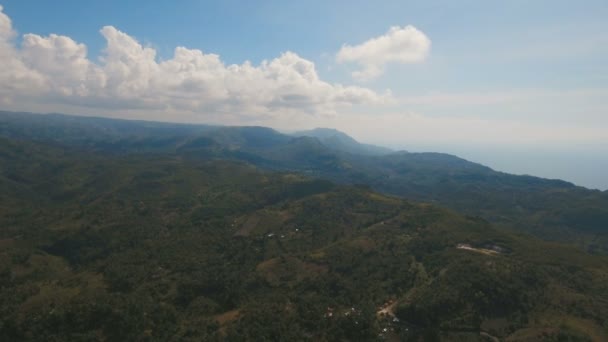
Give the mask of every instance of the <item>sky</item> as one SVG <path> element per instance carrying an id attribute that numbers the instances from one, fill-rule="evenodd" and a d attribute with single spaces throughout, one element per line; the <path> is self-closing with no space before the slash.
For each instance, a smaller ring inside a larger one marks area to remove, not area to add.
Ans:
<path id="1" fill-rule="evenodd" d="M 414 151 L 432 150 L 454 153 L 504 171 L 565 179 L 591 188 L 608 189 L 608 176 L 603 176 L 608 157 L 608 1 L 570 1 L 553 0 L 467 1 L 216 1 L 66 1 L 0 0 L 0 109 L 39 112 L 49 112 L 179 122 L 269 126 L 284 131 L 321 127 L 337 128 L 362 141 Z"/>

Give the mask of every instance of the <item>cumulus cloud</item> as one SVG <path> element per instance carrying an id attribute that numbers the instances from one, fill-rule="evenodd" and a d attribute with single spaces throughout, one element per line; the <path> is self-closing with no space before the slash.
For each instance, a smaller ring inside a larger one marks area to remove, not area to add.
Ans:
<path id="1" fill-rule="evenodd" d="M 25 34 L 19 47 L 14 40 L 16 36 L 10 18 L 0 9 L 0 62 L 3 66 L 0 70 L 0 103 L 36 101 L 45 104 L 59 103 L 64 105 L 111 110 L 123 110 L 138 109 L 194 113 L 203 119 L 205 115 L 226 113 L 243 116 L 295 114 L 332 114 L 344 107 L 363 104 L 379 104 L 388 100 L 390 94 L 379 94 L 367 88 L 329 83 L 320 79 L 313 62 L 305 59 L 292 52 L 285 52 L 280 56 L 256 66 L 247 61 L 242 64 L 226 65 L 218 55 L 206 53 L 200 50 L 177 47 L 172 58 L 160 61 L 154 49 L 142 45 L 134 38 L 109 25 L 99 30 L 107 43 L 99 62 L 92 61 L 87 55 L 87 46 L 68 37 L 52 34 L 46 37 L 34 34 Z"/>
<path id="2" fill-rule="evenodd" d="M 370 39 L 358 45 L 352 46 L 344 44 L 337 54 L 336 59 L 338 63 L 351 62 L 359 64 L 363 69 L 352 73 L 353 77 L 360 80 L 367 80 L 377 77 L 383 73 L 386 64 L 391 63 L 402 63 L 402 64 L 423 62 L 426 59 L 429 53 L 431 45 L 431 41 L 424 33 L 413 26 L 409 25 L 402 28 L 398 26 L 391 27 L 387 33 L 381 36 Z"/>
<path id="3" fill-rule="evenodd" d="M 13 44 L 16 34 L 12 28 L 12 24 L 10 18 L 4 14 L 2 6 L 0 6 L 0 63 L 2 66 L 0 69 L 0 101 L 5 103 L 11 101 L 11 93 L 30 90 L 33 92 L 40 88 L 43 82 L 41 75 L 34 71 L 27 68 L 23 61 L 19 57 L 19 53 Z"/>

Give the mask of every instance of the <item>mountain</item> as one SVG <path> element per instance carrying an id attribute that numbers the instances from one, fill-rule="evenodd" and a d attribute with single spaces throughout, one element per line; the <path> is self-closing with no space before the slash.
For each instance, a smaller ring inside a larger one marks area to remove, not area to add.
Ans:
<path id="1" fill-rule="evenodd" d="M 315 128 L 315 129 L 293 133 L 294 136 L 304 136 L 313 137 L 319 139 L 324 145 L 333 150 L 360 155 L 383 155 L 391 153 L 393 151 L 387 148 L 373 145 L 359 143 L 355 139 L 340 131 L 334 129 L 324 128 Z"/>
<path id="2" fill-rule="evenodd" d="M 451 155 L 436 153 L 410 153 L 408 154 L 392 155 L 372 160 L 356 160 L 351 162 L 353 169 L 358 170 L 359 182 L 365 183 L 379 191 L 412 199 L 443 205 L 467 214 L 480 216 L 502 226 L 532 234 L 545 239 L 572 242 L 593 252 L 604 253 L 608 252 L 608 198 L 604 192 L 582 188 L 561 180 L 552 180 L 529 176 L 517 176 L 495 171 L 485 166 L 467 161 Z"/>
<path id="3" fill-rule="evenodd" d="M 54 115 L 44 115 L 0 112 L 0 135 L 12 139 L 28 140 L 78 149 L 86 153 L 94 152 L 117 155 L 150 154 L 177 156 L 207 160 L 222 160 L 243 161 L 268 170 L 297 172 L 343 184 L 363 185 L 380 192 L 408 199 L 427 202 L 454 209 L 466 215 L 479 216 L 504 228 L 532 234 L 543 239 L 572 243 L 592 253 L 608 254 L 608 192 L 586 189 L 561 180 L 550 180 L 536 177 L 510 175 L 448 154 L 396 152 L 384 155 L 353 154 L 331 148 L 315 137 L 299 137 L 282 134 L 269 128 L 257 127 L 234 127 L 174 124 Z"/>
<path id="4" fill-rule="evenodd" d="M 467 216 L 427 203 L 419 203 L 377 193 L 364 186 L 343 185 L 289 171 L 267 171 L 244 162 L 204 157 L 196 153 L 147 151 L 125 153 L 76 145 L 0 137 L 0 341 L 168 341 L 231 341 L 268 340 L 352 341 L 385 339 L 411 341 L 480 341 L 497 338 L 512 341 L 550 340 L 581 341 L 605 341 L 608 337 L 608 257 L 590 255 L 570 246 L 545 242 L 524 234 L 515 234 L 477 217 Z M 266 142 L 254 146 L 276 156 L 296 151 L 325 153 L 324 146 L 313 138 L 296 138 L 268 149 Z M 444 163 L 477 172 L 485 169 L 450 157 L 438 164 L 433 157 L 434 167 L 444 167 Z M 222 143 L 203 140 L 186 147 L 190 152 L 205 146 L 211 152 Z M 327 165 L 318 170 L 342 170 L 345 166 Z M 274 132 L 254 128 L 253 132 L 274 137 Z M 306 163 L 321 164 L 329 162 L 310 159 Z"/>

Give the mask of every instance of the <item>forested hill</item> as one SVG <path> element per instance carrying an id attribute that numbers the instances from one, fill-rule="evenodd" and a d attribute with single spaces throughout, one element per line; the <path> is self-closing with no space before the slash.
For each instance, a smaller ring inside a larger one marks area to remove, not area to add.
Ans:
<path id="1" fill-rule="evenodd" d="M 5 341 L 277 341 L 448 340 L 484 341 L 488 336 L 513 341 L 550 340 L 605 341 L 608 337 L 608 258 L 590 255 L 574 248 L 504 231 L 479 218 L 464 216 L 449 210 L 374 193 L 364 186 L 346 186 L 289 172 L 269 172 L 238 161 L 204 159 L 196 154 L 110 153 L 2 137 L 0 145 L 0 340 Z"/>
<path id="2" fill-rule="evenodd" d="M 96 152 L 114 154 L 154 153 L 208 160 L 212 159 L 244 161 L 269 170 L 295 171 L 347 184 L 363 184 L 381 192 L 405 198 L 433 203 L 452 208 L 466 214 L 480 216 L 504 227 L 533 234 L 544 239 L 573 243 L 593 253 L 608 253 L 608 193 L 575 186 L 567 182 L 528 176 L 517 176 L 494 171 L 489 168 L 447 154 L 396 152 L 384 155 L 373 155 L 350 153 L 310 136 L 293 137 L 264 127 L 233 127 L 175 124 L 71 116 L 0 112 L 0 136 L 73 147 L 85 152 Z M 324 134 L 321 138 L 334 135 L 318 129 L 314 135 Z"/>

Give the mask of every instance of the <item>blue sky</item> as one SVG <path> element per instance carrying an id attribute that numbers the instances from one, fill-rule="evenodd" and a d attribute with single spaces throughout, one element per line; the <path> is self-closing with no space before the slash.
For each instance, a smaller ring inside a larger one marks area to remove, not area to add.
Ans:
<path id="1" fill-rule="evenodd" d="M 56 1 L 0 0 L 3 15 L 0 19 L 0 58 L 9 71 L 0 74 L 0 108 L 41 112 L 56 111 L 79 114 L 170 121 L 268 125 L 284 131 L 322 126 L 339 128 L 362 140 L 397 147 L 461 151 L 468 146 L 496 146 L 523 149 L 533 146 L 558 150 L 567 148 L 590 149 L 601 155 L 608 150 L 608 7 L 607 1 L 322 1 L 293 2 L 279 1 Z"/>
<path id="2" fill-rule="evenodd" d="M 449 70 L 447 75 L 428 77 L 428 71 L 419 66 L 406 72 L 416 72 L 416 77 L 409 84 L 424 82 L 424 89 L 451 88 L 476 89 L 480 86 L 502 87 L 541 86 L 566 87 L 556 79 L 565 80 L 583 85 L 605 85 L 606 78 L 593 76 L 597 70 L 587 65 L 573 65 L 572 61 L 589 62 L 605 69 L 606 46 L 588 47 L 584 44 L 607 35 L 608 6 L 605 1 L 522 1 L 516 0 L 501 2 L 475 1 L 366 1 L 309 1 L 290 4 L 284 1 L 111 1 L 57 1 L 3 0 L 2 4 L 20 33 L 57 34 L 68 36 L 87 45 L 91 56 L 98 56 L 106 43 L 98 32 L 102 26 L 111 25 L 156 48 L 161 58 L 170 58 L 176 45 L 219 54 L 226 63 L 240 63 L 246 59 L 256 63 L 289 50 L 320 64 L 329 64 L 324 55 L 333 55 L 343 43 L 357 43 L 382 34 L 392 25 L 414 25 L 428 35 L 433 42 L 432 63 L 439 67 L 462 67 Z M 402 79 L 391 78 L 378 81 L 377 86 L 406 87 Z M 341 75 L 326 73 L 328 78 L 339 80 Z"/>

